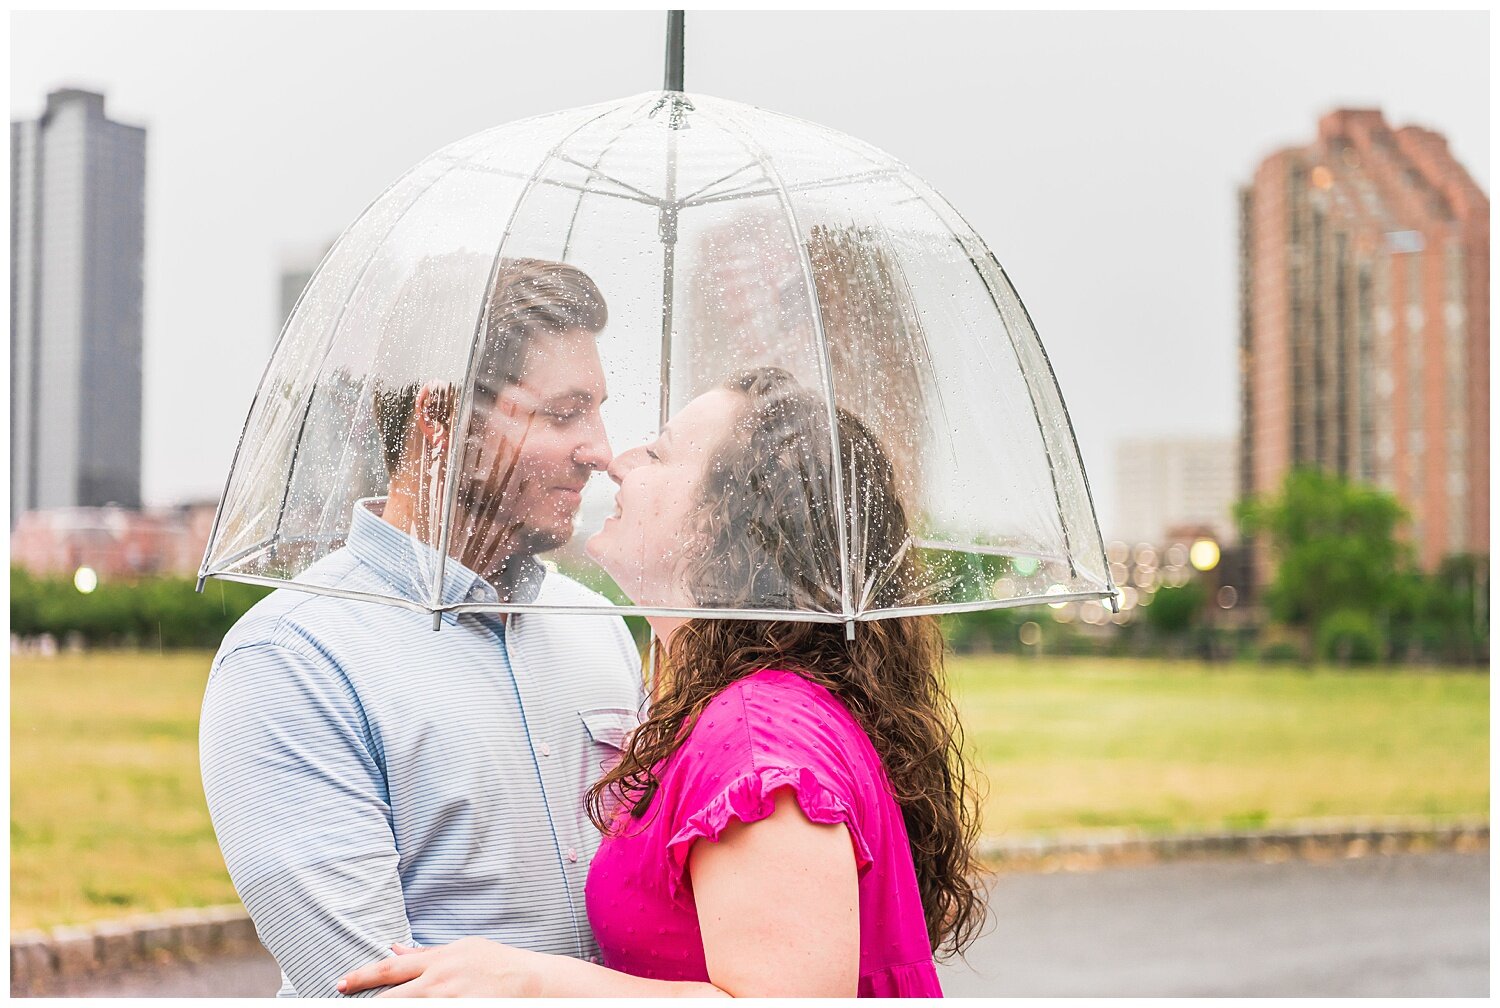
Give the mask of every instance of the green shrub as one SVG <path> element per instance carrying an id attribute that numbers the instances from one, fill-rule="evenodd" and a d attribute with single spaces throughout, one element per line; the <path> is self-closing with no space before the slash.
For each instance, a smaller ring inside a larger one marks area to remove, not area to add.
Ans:
<path id="1" fill-rule="evenodd" d="M 1358 663 L 1363 664 L 1379 661 L 1385 656 L 1385 642 L 1379 628 L 1370 614 L 1362 610 L 1340 609 L 1325 617 L 1319 624 L 1317 632 L 1317 651 L 1320 658 L 1342 664 Z"/>
<path id="2" fill-rule="evenodd" d="M 1303 662 L 1304 657 L 1299 647 L 1294 643 L 1287 641 L 1280 641 L 1268 645 L 1260 649 L 1259 658 L 1262 662 L 1270 664 L 1286 664 Z"/>
<path id="3" fill-rule="evenodd" d="M 79 593 L 70 579 L 36 577 L 14 567 L 11 572 L 11 632 L 23 638 L 49 634 L 60 641 L 75 637 L 92 646 L 127 646 L 173 648 L 215 648 L 235 621 L 268 593 L 268 589 L 242 584 L 210 580 L 201 595 L 195 592 L 195 580 L 182 577 L 156 577 L 127 582 L 104 579 L 91 594 Z"/>
<path id="4" fill-rule="evenodd" d="M 1160 633 L 1170 636 L 1182 634 L 1192 627 L 1200 617 L 1207 601 L 1207 591 L 1201 583 L 1195 580 L 1178 587 L 1164 587 L 1156 592 L 1146 615 L 1149 625 Z"/>

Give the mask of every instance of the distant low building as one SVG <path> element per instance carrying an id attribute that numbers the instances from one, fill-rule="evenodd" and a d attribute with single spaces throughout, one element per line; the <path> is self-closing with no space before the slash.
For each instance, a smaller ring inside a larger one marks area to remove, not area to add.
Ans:
<path id="1" fill-rule="evenodd" d="M 1227 437 L 1180 437 L 1124 440 L 1117 445 L 1116 457 L 1118 518 L 1107 532 L 1108 537 L 1135 543 L 1161 543 L 1170 539 L 1170 531 L 1186 526 L 1202 526 L 1211 529 L 1217 542 L 1231 542 L 1236 537 L 1232 511 L 1236 491 L 1235 441 Z"/>
<path id="2" fill-rule="evenodd" d="M 103 579 L 135 579 L 152 575 L 196 575 L 210 534 L 217 502 L 199 502 L 172 508 L 140 511 L 116 507 L 79 507 L 29 511 L 21 513 L 11 534 L 11 564 L 38 576 L 70 576 L 81 567 L 89 567 Z"/>

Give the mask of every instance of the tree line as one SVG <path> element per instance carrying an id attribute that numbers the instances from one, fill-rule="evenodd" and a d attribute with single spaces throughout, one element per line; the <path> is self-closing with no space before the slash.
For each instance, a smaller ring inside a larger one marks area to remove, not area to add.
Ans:
<path id="1" fill-rule="evenodd" d="M 1090 654 L 1228 657 L 1292 661 L 1322 660 L 1341 664 L 1433 661 L 1458 664 L 1488 663 L 1488 556 L 1469 554 L 1446 557 L 1434 572 L 1422 571 L 1401 532 L 1410 517 L 1391 494 L 1312 470 L 1291 472 L 1277 493 L 1241 502 L 1235 513 L 1245 533 L 1264 546 L 1272 562 L 1272 580 L 1261 589 L 1262 625 L 1243 633 L 1214 625 L 1211 593 L 1201 580 L 1159 589 L 1141 619 L 1103 635 L 1088 635 L 1054 621 L 1042 605 L 945 616 L 945 633 L 954 650 Z M 254 586 L 211 579 L 200 596 L 189 577 L 159 577 L 130 582 L 105 581 L 85 595 L 69 579 L 37 577 L 13 566 L 11 573 L 11 633 L 26 638 L 49 634 L 61 643 L 152 648 L 216 648 L 231 626 L 268 591 Z M 644 628 L 630 621 L 639 638 Z"/>
<path id="2" fill-rule="evenodd" d="M 70 578 L 37 577 L 15 566 L 11 568 L 11 633 L 24 639 L 50 635 L 60 643 L 80 643 L 92 646 L 156 648 L 216 648 L 235 621 L 269 592 L 265 588 L 210 579 L 201 595 L 196 592 L 194 579 L 183 577 L 155 577 L 126 582 L 105 579 L 91 593 L 81 593 Z"/>
<path id="3" fill-rule="evenodd" d="M 1138 620 L 1100 635 L 1057 623 L 1036 607 L 961 614 L 945 618 L 948 639 L 956 650 L 1253 659 L 1284 662 L 1485 664 L 1488 660 L 1488 556 L 1460 553 L 1444 558 L 1434 571 L 1422 571 L 1402 533 L 1410 517 L 1392 494 L 1313 470 L 1291 472 L 1275 493 L 1241 502 L 1235 511 L 1242 530 L 1269 558 L 1271 577 L 1260 589 L 1258 621 L 1248 628 L 1226 627 L 1214 618 L 1210 579 L 1201 576 L 1183 585 L 1158 589 Z M 1036 645 L 1023 644 L 1020 631 L 1027 621 L 1035 622 Z"/>

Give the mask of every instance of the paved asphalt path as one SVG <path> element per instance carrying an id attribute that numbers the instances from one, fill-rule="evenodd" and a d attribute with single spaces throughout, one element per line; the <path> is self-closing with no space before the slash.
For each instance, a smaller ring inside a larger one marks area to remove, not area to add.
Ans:
<path id="1" fill-rule="evenodd" d="M 1070 874 L 1006 874 L 995 881 L 991 903 L 995 922 L 967 956 L 941 969 L 947 996 L 1355 996 L 1488 995 L 1489 854 L 1474 854 L 1435 853 L 1376 856 L 1350 860 L 1269 864 L 1232 860 L 1180 862 Z M 97 996 L 269 996 L 280 980 L 269 957 L 256 956 L 174 967 L 160 973 L 122 978 L 68 993 Z"/>
<path id="2" fill-rule="evenodd" d="M 1487 851 L 1475 854 L 1433 853 L 1267 864 L 1239 860 L 1183 862 L 1073 874 L 1004 876 L 995 885 L 991 903 L 997 923 L 967 954 L 973 969 L 956 960 L 943 968 L 943 985 L 948 996 L 1013 995 L 1054 996 L 1487 996 L 1489 987 L 1489 859 Z"/>

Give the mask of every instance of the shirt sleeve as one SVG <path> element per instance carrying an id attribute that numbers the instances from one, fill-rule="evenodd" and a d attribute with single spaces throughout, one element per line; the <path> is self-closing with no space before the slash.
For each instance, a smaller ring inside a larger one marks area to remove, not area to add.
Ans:
<path id="1" fill-rule="evenodd" d="M 388 956 L 391 943 L 412 941 L 401 887 L 386 784 L 351 687 L 332 664 L 279 645 L 257 644 L 232 650 L 217 662 L 206 689 L 200 732 L 200 759 L 207 805 L 232 880 L 260 936 L 300 997 L 336 997 L 335 981 L 351 968 Z"/>
<path id="2" fill-rule="evenodd" d="M 707 707 L 674 760 L 672 793 L 664 804 L 667 815 L 669 887 L 675 899 L 683 900 L 691 890 L 688 866 L 692 846 L 699 841 L 716 842 L 730 822 L 754 823 L 774 813 L 776 792 L 790 789 L 807 820 L 821 824 L 842 824 L 848 829 L 860 875 L 874 863 L 863 822 L 860 792 L 868 775 L 850 762 L 849 753 L 856 751 L 842 726 L 818 713 L 801 689 L 736 683 Z"/>

